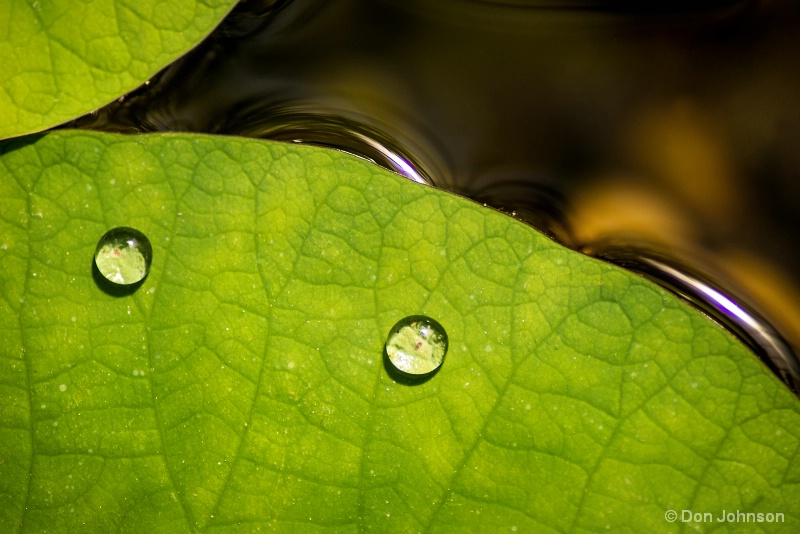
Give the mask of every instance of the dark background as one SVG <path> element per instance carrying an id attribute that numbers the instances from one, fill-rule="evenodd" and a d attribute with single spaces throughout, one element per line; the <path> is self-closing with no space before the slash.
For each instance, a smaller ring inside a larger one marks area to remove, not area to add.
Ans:
<path id="1" fill-rule="evenodd" d="M 690 269 L 709 275 L 717 286 L 763 313 L 795 348 L 800 347 L 800 238 L 797 231 L 800 194 L 800 3 L 794 0 L 637 2 L 608 0 L 540 1 L 409 0 L 245 1 L 202 46 L 126 97 L 72 125 L 125 132 L 179 130 L 299 140 L 338 147 L 386 163 L 358 135 L 365 135 L 408 160 L 433 184 L 507 211 L 576 249 L 599 251 L 608 246 L 655 250 Z"/>

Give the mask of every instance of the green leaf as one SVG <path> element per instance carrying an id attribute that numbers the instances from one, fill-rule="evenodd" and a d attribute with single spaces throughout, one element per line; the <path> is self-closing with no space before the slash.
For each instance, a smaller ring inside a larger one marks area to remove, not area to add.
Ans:
<path id="1" fill-rule="evenodd" d="M 186 52 L 208 34 L 235 4 L 236 0 L 171 0 L 167 2 L 152 0 L 5 0 L 0 13 L 0 139 L 38 131 L 57 125 L 89 112 L 136 88 L 165 66 Z"/>
<path id="2" fill-rule="evenodd" d="M 182 135 L 128 137 L 64 131 L 4 143 L 0 158 L 0 531 L 142 532 L 298 530 L 590 532 L 608 529 L 639 532 L 716 529 L 720 524 L 667 523 L 665 511 L 783 513 L 784 522 L 748 525 L 758 530 L 796 532 L 800 526 L 800 402 L 741 345 L 706 318 L 643 279 L 563 248 L 516 220 L 455 196 L 410 182 L 353 157 L 329 150 L 243 139 Z M 384 367 L 382 348 L 388 331 L 401 317 L 428 314 L 446 328 L 451 348 L 438 375 L 414 387 L 394 381 Z M 91 261 L 98 238 L 114 226 L 131 226 L 147 234 L 154 248 L 151 273 L 133 294 L 108 295 L 92 280 Z"/>

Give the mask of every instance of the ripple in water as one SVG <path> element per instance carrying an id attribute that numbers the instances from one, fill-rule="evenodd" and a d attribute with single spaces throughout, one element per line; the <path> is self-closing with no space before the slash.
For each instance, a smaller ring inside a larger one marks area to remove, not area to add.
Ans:
<path id="1" fill-rule="evenodd" d="M 281 105 L 242 113 L 243 119 L 232 118 L 230 125 L 221 126 L 227 133 L 332 148 L 364 159 L 400 174 L 418 183 L 441 186 L 447 181 L 433 176 L 443 176 L 443 171 L 422 162 L 434 159 L 408 138 L 402 144 L 377 128 L 367 124 L 363 117 L 361 121 L 327 111 L 306 109 L 301 105 Z"/>
<path id="2" fill-rule="evenodd" d="M 328 4 L 319 1 L 245 0 L 207 41 L 136 91 L 69 126 L 121 132 L 162 131 L 197 131 L 257 137 L 330 147 L 364 158 L 418 182 L 442 188 L 506 212 L 576 249 L 565 207 L 570 194 L 587 184 L 578 178 L 596 166 L 619 164 L 608 141 L 628 118 L 629 82 L 637 95 L 662 94 L 664 74 L 640 59 L 659 54 L 662 41 L 679 51 L 708 50 L 695 41 L 667 31 L 676 20 L 668 17 L 653 45 L 651 26 L 640 26 L 641 32 L 628 32 L 628 22 L 642 22 L 640 17 L 586 18 L 589 11 L 623 14 L 693 11 L 692 22 L 698 25 L 697 10 L 706 10 L 713 21 L 699 28 L 749 27 L 749 17 L 729 17 L 733 8 L 756 4 L 749 0 L 656 1 L 647 5 L 623 0 L 452 0 L 441 2 L 347 2 Z M 695 304 L 747 343 L 797 393 L 798 358 L 772 325 L 717 283 L 674 260 L 674 256 L 645 253 L 634 246 L 600 249 L 594 254 L 644 275 Z M 740 72 L 737 48 L 730 62 L 726 56 L 702 55 L 687 67 L 692 76 L 706 71 L 696 65 L 721 63 L 724 72 Z M 374 109 L 336 88 L 359 86 L 375 93 L 392 109 Z M 604 85 L 608 75 L 622 76 L 623 85 Z M 682 71 L 673 69 L 667 73 L 683 87 Z M 727 101 L 713 85 L 713 103 Z M 549 62 L 550 49 L 561 50 L 558 61 Z M 469 63 L 462 62 L 466 49 L 474 52 Z M 571 65 L 581 66 L 582 76 L 574 77 Z M 543 7 L 564 17 L 553 17 L 538 8 Z M 385 74 L 391 83 L 376 84 Z M 640 81 L 657 80 L 655 87 Z M 782 193 L 779 200 L 797 197 Z M 783 213 L 769 205 L 769 213 Z M 742 233 L 734 224 L 730 233 Z M 611 153 L 612 164 L 602 158 Z"/>
<path id="3" fill-rule="evenodd" d="M 639 247 L 607 245 L 583 249 L 586 253 L 642 275 L 673 293 L 685 299 L 725 327 L 745 344 L 796 394 L 800 394 L 800 361 L 793 349 L 767 319 L 710 276 L 687 267 L 665 254 Z"/>

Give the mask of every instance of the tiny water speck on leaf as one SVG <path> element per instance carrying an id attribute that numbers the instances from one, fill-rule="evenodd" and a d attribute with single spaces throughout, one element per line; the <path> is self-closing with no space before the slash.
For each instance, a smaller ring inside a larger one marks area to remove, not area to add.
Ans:
<path id="1" fill-rule="evenodd" d="M 142 281 L 148 273 L 152 259 L 152 249 L 149 239 L 138 230 L 127 227 L 119 227 L 108 231 L 100 238 L 95 253 L 95 263 L 100 274 L 110 282 L 119 285 L 130 285 Z"/>
<path id="2" fill-rule="evenodd" d="M 427 316 L 417 315 L 404 318 L 397 322 L 390 331 L 385 345 L 387 357 L 396 370 L 407 375 L 418 376 L 428 375 L 439 369 L 443 363 L 448 347 L 448 340 L 446 332 L 441 324 Z"/>

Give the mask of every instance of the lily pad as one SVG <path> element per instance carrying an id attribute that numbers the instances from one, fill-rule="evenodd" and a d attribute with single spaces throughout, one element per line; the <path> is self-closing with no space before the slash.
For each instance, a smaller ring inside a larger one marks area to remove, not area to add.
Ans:
<path id="1" fill-rule="evenodd" d="M 185 53 L 213 30 L 237 2 L 233 0 L 171 0 L 167 2 L 152 0 L 6 0 L 0 14 L 0 139 L 38 131 L 60 124 L 96 109 L 141 85 L 158 71 Z"/>
<path id="2" fill-rule="evenodd" d="M 253 140 L 192 135 L 128 136 L 61 131 L 0 144 L 0 532 L 112 531 L 153 532 L 285 530 L 405 532 L 517 531 L 521 532 L 714 530 L 721 525 L 683 522 L 684 511 L 712 514 L 735 511 L 781 520 L 748 525 L 767 532 L 800 530 L 800 403 L 751 353 L 713 322 L 644 279 L 561 247 L 515 219 L 458 197 L 411 182 L 348 155 L 329 150 Z M 430 316 L 445 328 L 450 344 L 444 365 L 430 380 L 414 385 L 394 380 L 383 365 L 384 342 L 394 323 L 410 315 Z M 153 251 L 150 273 L 133 293 L 108 294 L 91 274 L 97 240 L 111 227 L 133 227 L 149 237 Z"/>

